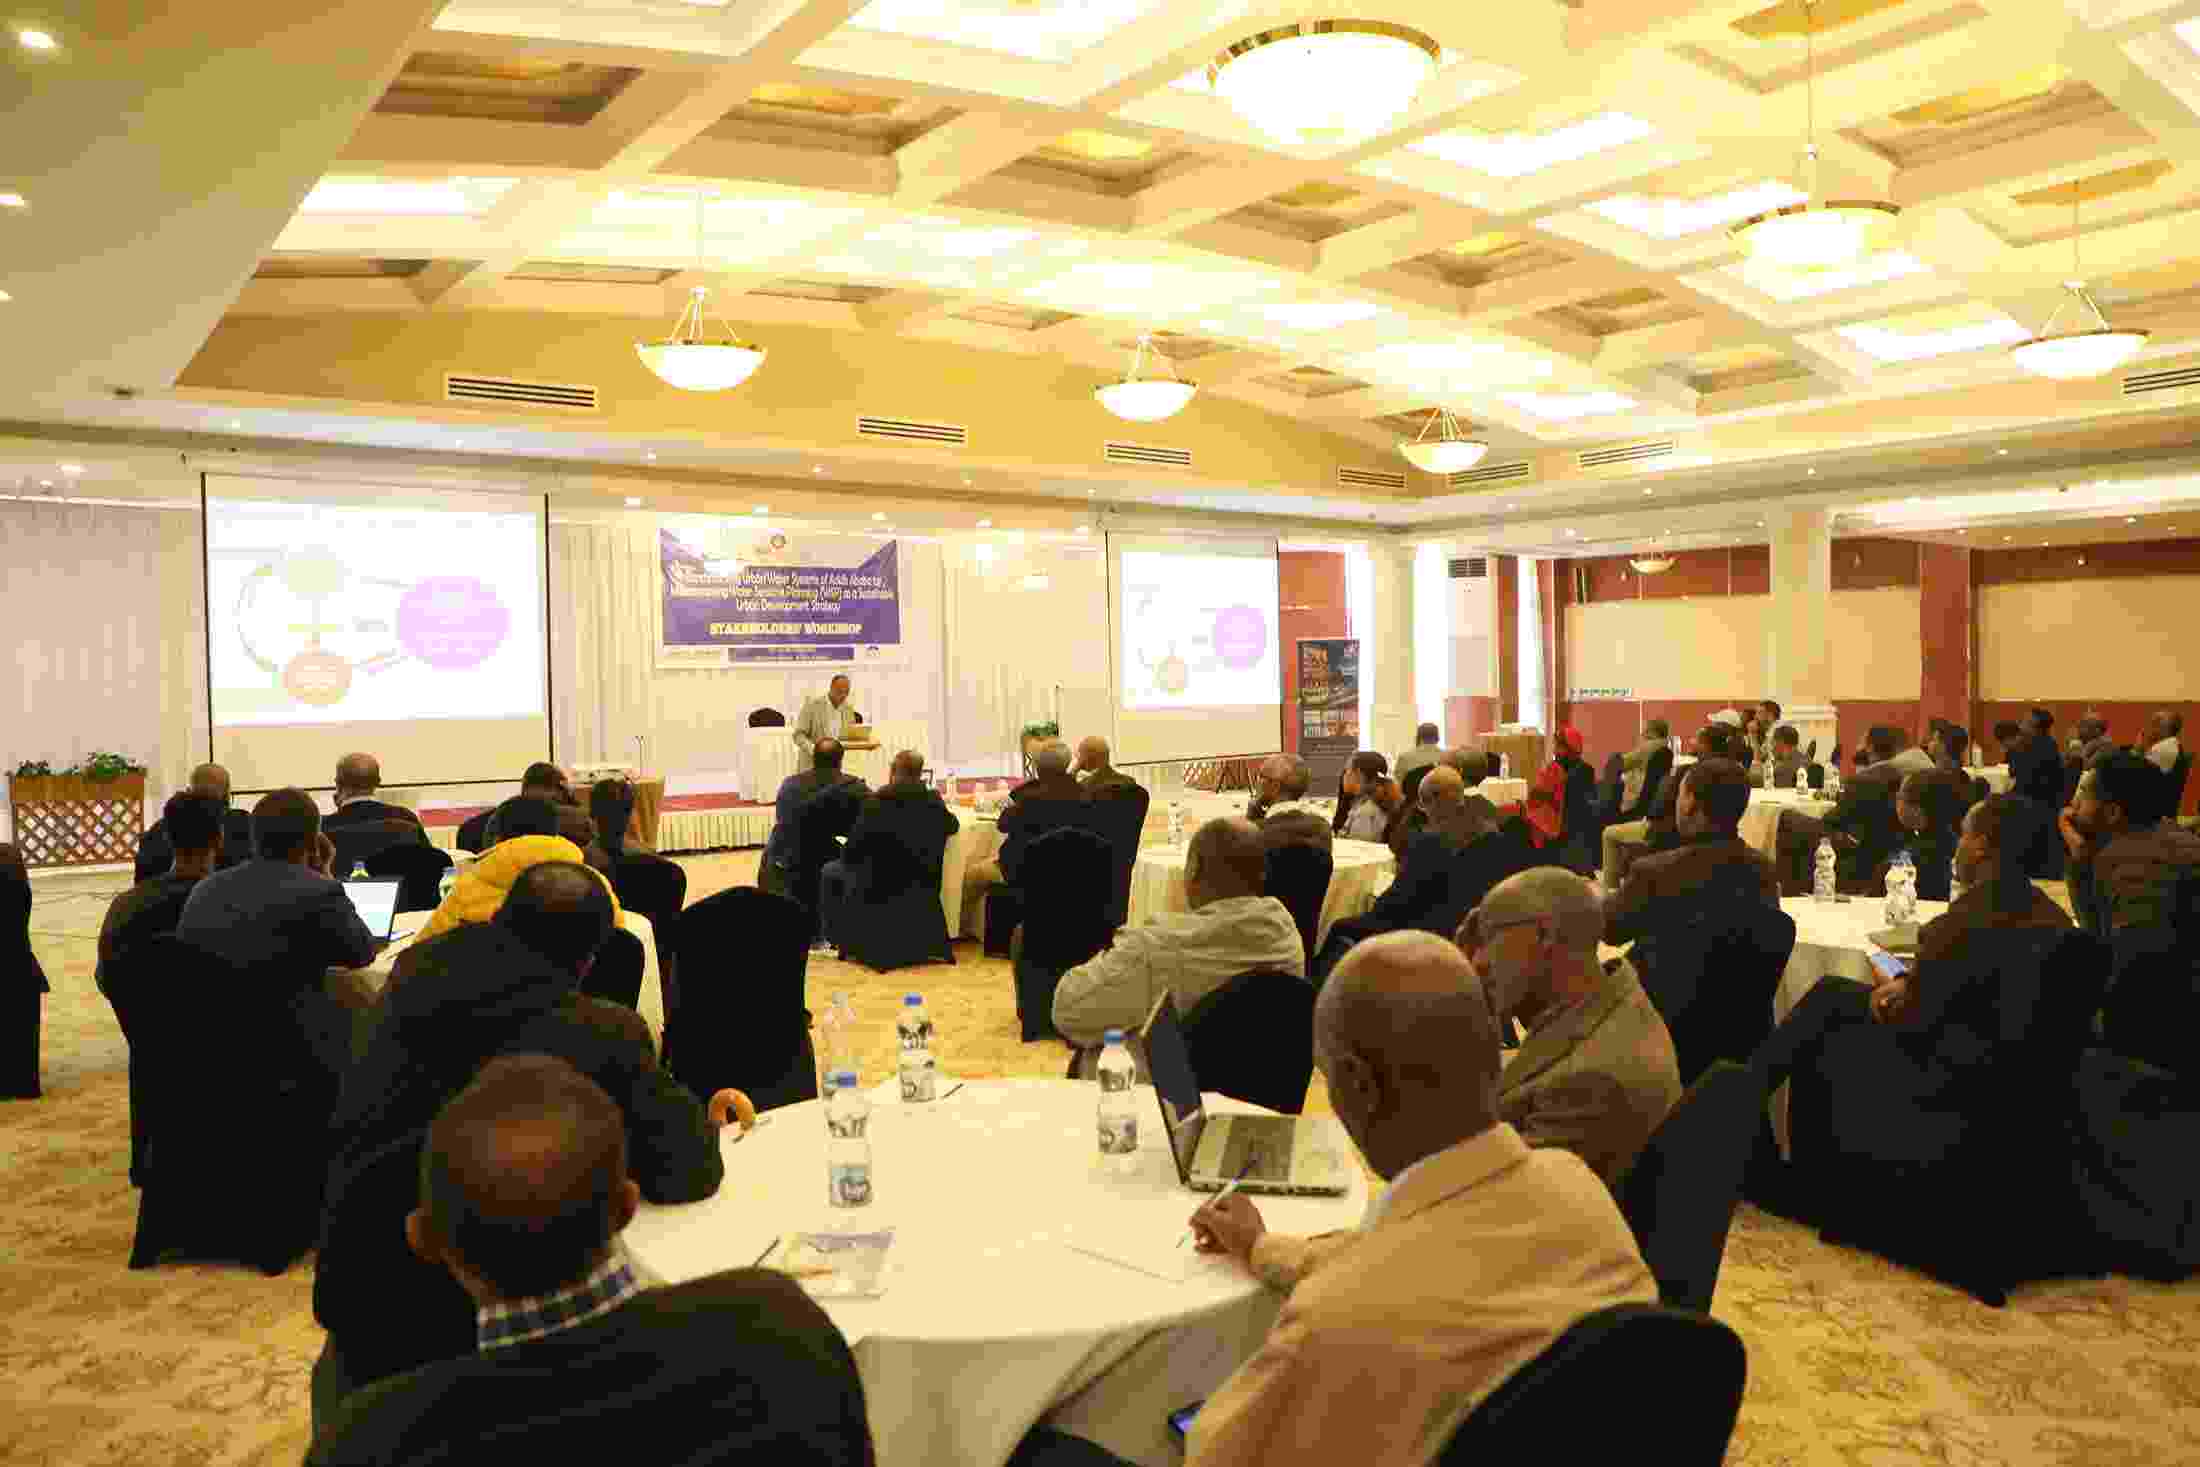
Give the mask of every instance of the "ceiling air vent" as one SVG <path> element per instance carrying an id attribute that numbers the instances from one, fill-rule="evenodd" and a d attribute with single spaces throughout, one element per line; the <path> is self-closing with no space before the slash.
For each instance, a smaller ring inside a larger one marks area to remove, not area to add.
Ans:
<path id="1" fill-rule="evenodd" d="M 2200 365 L 2127 375 L 2123 380 L 2122 393 L 2126 397 L 2164 391 L 2168 391 L 2200 386 Z"/>
<path id="2" fill-rule="evenodd" d="M 1192 467 L 1192 453 L 1187 449 L 1136 444 L 1107 439 L 1104 444 L 1104 460 L 1110 463 L 1187 468 Z"/>
<path id="3" fill-rule="evenodd" d="M 1660 440 L 1581 452 L 1577 457 L 1579 468 L 1586 469 L 1624 465 L 1671 456 L 1677 448 L 1674 440 Z"/>
<path id="4" fill-rule="evenodd" d="M 1454 580 L 1466 580 L 1487 579 L 1489 572 L 1488 561 L 1486 557 L 1455 558 L 1448 562 L 1448 578 Z"/>
<path id="5" fill-rule="evenodd" d="M 445 395 L 447 401 L 508 406 L 550 407 L 568 411 L 593 413 L 599 410 L 598 389 L 590 385 L 549 383 L 472 374 L 445 373 Z"/>
<path id="6" fill-rule="evenodd" d="M 967 446 L 967 428 L 960 426 L 882 417 L 858 416 L 858 432 L 860 436 L 951 446 Z"/>
<path id="7" fill-rule="evenodd" d="M 1522 479 L 1530 477 L 1531 467 L 1525 460 L 1506 463 L 1480 466 L 1449 475 L 1446 482 L 1449 488 L 1458 489 L 1484 484 Z"/>
<path id="8" fill-rule="evenodd" d="M 1343 487 L 1403 490 L 1406 486 L 1406 475 L 1403 470 L 1375 469 L 1338 465 L 1335 470 L 1337 483 Z"/>

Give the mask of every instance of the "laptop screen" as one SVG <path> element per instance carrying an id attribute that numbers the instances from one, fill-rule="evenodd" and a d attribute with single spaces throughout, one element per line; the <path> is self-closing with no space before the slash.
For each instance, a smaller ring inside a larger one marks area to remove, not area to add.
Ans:
<path id="1" fill-rule="evenodd" d="M 1154 1084 L 1179 1177 L 1189 1186 L 1191 1170 L 1206 1124 L 1201 1093 L 1171 992 L 1163 991 L 1141 1033 L 1148 1069 Z"/>
<path id="2" fill-rule="evenodd" d="M 342 886 L 371 935 L 379 941 L 388 941 L 393 935 L 401 882 L 396 880 L 345 881 Z"/>

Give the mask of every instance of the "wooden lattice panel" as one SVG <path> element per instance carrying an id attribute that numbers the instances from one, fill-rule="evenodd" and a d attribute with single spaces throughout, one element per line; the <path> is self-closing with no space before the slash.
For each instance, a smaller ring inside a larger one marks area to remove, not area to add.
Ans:
<path id="1" fill-rule="evenodd" d="M 13 840 L 30 868 L 133 863 L 143 828 L 143 779 L 129 778 L 98 785 L 81 779 L 58 778 L 41 780 L 11 780 L 10 811 Z"/>

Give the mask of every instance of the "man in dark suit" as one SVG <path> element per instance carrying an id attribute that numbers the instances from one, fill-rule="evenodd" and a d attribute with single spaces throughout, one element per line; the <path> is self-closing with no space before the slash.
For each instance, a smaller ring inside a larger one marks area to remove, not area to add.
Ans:
<path id="1" fill-rule="evenodd" d="M 417 1188 L 422 1140 L 438 1108 L 466 1086 L 485 1060 L 506 1053 L 553 1054 L 591 1078 L 616 1100 L 641 1193 L 657 1203 L 694 1202 L 715 1192 L 724 1175 L 717 1133 L 732 1105 L 732 1091 L 720 1091 L 706 1108 L 657 1064 L 646 1026 L 631 1009 L 582 996 L 578 988 L 612 931 L 612 907 L 602 880 L 575 862 L 551 862 L 522 873 L 493 923 L 465 925 L 407 953 L 410 972 L 390 993 L 368 1048 L 350 1074 L 330 1129 L 335 1154 L 328 1175 L 314 1297 L 315 1317 L 330 1334 L 313 1377 L 315 1422 L 325 1422 L 340 1398 L 361 1385 L 472 1349 L 474 1314 L 466 1295 L 446 1274 L 407 1251 L 402 1229 Z"/>
<path id="2" fill-rule="evenodd" d="M 2036 707 L 2029 712 L 2029 737 L 2009 751 L 2008 760 L 2012 776 L 2012 792 L 2024 795 L 2051 811 L 2060 809 L 2063 803 L 2065 776 L 2063 752 L 2052 735 L 2054 716 L 2050 710 Z"/>
<path id="3" fill-rule="evenodd" d="M 1644 820 L 1674 763 L 1670 726 L 1665 719 L 1651 719 L 1644 724 L 1639 745 L 1622 758 L 1624 772 L 1622 805 L 1619 815 L 1621 821 Z"/>
<path id="4" fill-rule="evenodd" d="M 1753 901 L 1777 909 L 1780 899 L 1779 885 L 1771 862 L 1738 836 L 1738 825 L 1751 799 L 1748 775 L 1738 763 L 1724 759 L 1701 760 L 1687 769 L 1676 799 L 1681 846 L 1635 861 L 1617 898 L 1607 906 L 1604 942 L 1615 945 L 1636 944 L 1629 957 L 1646 983 L 1654 972 L 1659 937 Z"/>
<path id="5" fill-rule="evenodd" d="M 1421 783 L 1419 796 L 1427 820 L 1423 829 L 1412 837 L 1394 882 L 1363 915 L 1334 922 L 1315 964 L 1315 979 L 1319 983 L 1357 942 L 1381 933 L 1412 929 L 1450 938 L 1466 915 L 1494 885 L 1527 866 L 1533 858 L 1525 837 L 1513 828 L 1501 827 L 1495 807 L 1480 796 L 1468 795 L 1456 769 L 1447 763 L 1431 768 Z"/>
<path id="6" fill-rule="evenodd" d="M 920 754 L 904 749 L 892 761 L 890 782 L 865 800 L 841 857 L 823 865 L 820 887 L 820 920 L 827 937 L 837 945 L 842 939 L 845 904 L 894 895 L 915 885 L 938 892 L 945 844 L 958 832 L 958 823 L 938 793 L 923 782 L 924 760 Z"/>
<path id="7" fill-rule="evenodd" d="M 1248 803 L 1247 818 L 1260 828 L 1268 850 L 1287 845 L 1305 845 L 1331 852 L 1334 840 L 1332 816 L 1307 802 L 1313 780 L 1307 761 L 1292 753 L 1278 753 L 1265 760 L 1258 773 L 1255 797 Z"/>
<path id="8" fill-rule="evenodd" d="M 1092 828 L 1090 796 L 1070 773 L 1070 756 L 1066 746 L 1058 741 L 1043 746 L 1034 756 L 1035 778 L 1016 787 L 998 821 L 1003 843 L 996 859 L 975 863 L 965 875 L 966 899 L 987 885 L 1018 883 L 1024 856 L 1033 842 L 1057 828 Z"/>
<path id="9" fill-rule="evenodd" d="M 373 822 L 394 822 L 419 828 L 421 821 L 415 812 L 403 806 L 376 799 L 382 780 L 378 759 L 367 753 L 352 753 L 341 759 L 336 767 L 334 779 L 335 811 L 323 821 L 323 830 L 329 833 Z"/>
<path id="10" fill-rule="evenodd" d="M 218 862 L 221 869 L 241 864 L 252 856 L 250 817 L 246 812 L 230 808 L 231 778 L 224 766 L 205 763 L 192 771 L 184 794 L 217 801 L 222 814 L 224 840 Z M 141 883 L 167 873 L 174 863 L 175 850 L 163 817 L 141 836 L 135 858 L 134 880 Z"/>
<path id="11" fill-rule="evenodd" d="M 485 849 L 511 833 L 502 829 L 505 814 L 521 800 L 541 801 L 550 805 L 559 817 L 557 833 L 585 851 L 596 839 L 594 822 L 575 794 L 563 770 L 553 763 L 539 762 L 529 766 L 522 774 L 520 794 L 503 802 L 492 813 L 484 834 Z"/>
<path id="12" fill-rule="evenodd" d="M 23 856 L 13 844 L 0 844 L 0 1099 L 38 1099 L 42 1093 L 39 1055 L 43 997 L 51 987 L 30 944 L 28 928 L 33 894 Z"/>
<path id="13" fill-rule="evenodd" d="M 366 967 L 376 955 L 376 943 L 340 886 L 327 874 L 334 850 L 321 831 L 321 817 L 312 798 L 296 788 L 264 795 L 251 812 L 255 860 L 205 878 L 190 894 L 176 928 L 179 939 L 240 971 L 266 972 L 273 969 L 315 984 L 327 967 Z"/>
<path id="14" fill-rule="evenodd" d="M 773 1462 L 808 1467 L 869 1467 L 872 1457 L 862 1388 L 851 1351 L 824 1311 L 784 1274 L 753 1269 L 722 1272 L 666 1289 L 644 1288 L 618 1240 L 639 1205 L 619 1105 L 605 1089 L 561 1057 L 518 1052 L 492 1060 L 432 1118 L 401 1227 L 405 1243 L 467 1306 L 467 1351 L 354 1394 L 322 1426 L 307 1462 L 319 1466 L 471 1461 L 490 1440 L 504 1453 L 648 1463 Z"/>
<path id="15" fill-rule="evenodd" d="M 1110 761 L 1112 752 L 1107 740 L 1097 737 L 1087 737 L 1080 742 L 1073 771 L 1090 798 L 1118 797 L 1138 788 L 1136 781 L 1112 767 Z"/>
<path id="16" fill-rule="evenodd" d="M 799 852 L 799 818 L 802 807 L 818 792 L 851 784 L 868 792 L 860 778 L 843 773 L 844 749 L 838 739 L 828 737 L 817 740 L 812 750 L 812 768 L 784 778 L 775 796 L 775 824 L 769 836 L 759 870 L 759 887 L 777 894 L 786 894 L 793 889 L 793 874 Z"/>
<path id="17" fill-rule="evenodd" d="M 124 958 L 149 939 L 175 933 L 186 902 L 199 883 L 217 870 L 249 858 L 249 816 L 246 843 L 234 863 L 227 858 L 224 805 L 213 798 L 187 792 L 168 799 L 160 826 L 165 829 L 164 845 L 172 851 L 170 868 L 138 882 L 111 901 L 98 937 L 95 983 L 105 993 L 109 965 Z"/>

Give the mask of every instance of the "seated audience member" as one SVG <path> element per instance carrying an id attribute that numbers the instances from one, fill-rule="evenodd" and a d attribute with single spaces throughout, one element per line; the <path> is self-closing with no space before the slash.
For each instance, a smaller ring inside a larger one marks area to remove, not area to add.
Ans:
<path id="1" fill-rule="evenodd" d="M 595 834 L 593 840 L 584 853 L 586 864 L 608 876 L 620 862 L 635 855 L 653 855 L 653 850 L 633 829 L 636 800 L 635 786 L 625 778 L 612 777 L 597 781 L 590 789 L 588 811 Z"/>
<path id="2" fill-rule="evenodd" d="M 1936 720 L 1933 734 L 1925 750 L 1938 769 L 1961 770 L 1965 768 L 1971 737 L 1966 729 L 1945 720 Z"/>
<path id="3" fill-rule="evenodd" d="M 284 789 L 261 797 L 251 815 L 256 859 L 201 879 L 188 895 L 176 927 L 178 939 L 240 972 L 279 974 L 317 988 L 326 968 L 362 968 L 373 961 L 377 945 L 342 889 L 327 873 L 334 850 L 321 831 L 321 816 L 312 798 L 300 789 Z"/>
<path id="4" fill-rule="evenodd" d="M 1258 1207 L 1241 1193 L 1209 1202 L 1190 1221 L 1201 1251 L 1228 1254 L 1287 1297 L 1262 1347 L 1202 1407 L 1186 1444 L 1187 1467 L 1424 1467 L 1481 1401 L 1585 1313 L 1623 1302 L 1655 1303 L 1658 1289 L 1609 1193 L 1578 1157 L 1534 1145 L 1506 1121 L 1499 1097 L 1498 1034 L 1483 984 L 1450 944 L 1426 933 L 1399 933 L 1365 943 L 1340 966 L 1316 1004 L 1315 1049 L 1337 1117 L 1372 1170 L 1387 1181 L 1359 1229 L 1307 1238 L 1268 1232 Z"/>
<path id="5" fill-rule="evenodd" d="M 1651 801 L 1655 796 L 1674 760 L 1669 722 L 1661 718 L 1648 720 L 1643 727 L 1640 742 L 1622 758 L 1623 779 L 1619 818 L 1624 822 L 1645 819 Z"/>
<path id="6" fill-rule="evenodd" d="M 1260 828 L 1268 846 L 1307 845 L 1330 851 L 1333 844 L 1330 816 L 1308 801 L 1312 781 L 1311 772 L 1305 761 L 1295 754 L 1281 753 L 1272 756 L 1260 767 L 1255 794 L 1247 809 L 1247 818 Z"/>
<path id="7" fill-rule="evenodd" d="M 2111 946 L 2113 967 L 2103 1008 L 2103 1033 L 2115 1051 L 2179 1072 L 2193 1071 L 2192 1038 L 2200 1011 L 2200 836 L 2171 819 L 2168 778 L 2144 756 L 2118 751 L 2084 773 L 2071 806 L 2059 816 L 2059 830 L 2069 854 L 2067 885 L 2081 927 Z"/>
<path id="8" fill-rule="evenodd" d="M 1070 775 L 1071 759 L 1066 745 L 1055 740 L 1041 747 L 1033 757 L 1034 778 L 1013 789 L 997 823 L 1003 841 L 996 858 L 973 863 L 966 869 L 964 888 L 965 904 L 982 898 L 985 887 L 1017 884 L 1028 848 L 1040 837 L 1062 827 L 1092 828 L 1091 794 Z"/>
<path id="9" fill-rule="evenodd" d="M 43 997 L 51 988 L 31 945 L 28 931 L 33 898 L 27 868 L 20 851 L 12 844 L 0 843 L 0 1099 L 38 1099 L 42 1093 L 40 1070 L 40 1041 Z"/>
<path id="10" fill-rule="evenodd" d="M 1935 767 L 1935 761 L 1926 750 L 1915 745 L 1906 729 L 1894 728 L 1889 730 L 1894 735 L 1895 751 L 1888 762 L 1903 775 L 1926 772 Z M 1875 763 L 1879 761 L 1875 751 Z"/>
<path id="11" fill-rule="evenodd" d="M 1782 819 L 1783 835 L 1794 826 L 1794 835 L 1814 848 L 1822 833 L 1833 832 L 1841 854 L 1840 877 L 1847 891 L 1868 892 L 1873 879 L 1902 842 L 1903 832 L 1894 802 L 1906 772 L 1895 761 L 1900 735 L 1891 727 L 1877 726 L 1868 732 L 1866 750 L 1859 752 L 1859 766 L 1844 786 L 1834 809 L 1818 821 L 1795 812 Z"/>
<path id="12" fill-rule="evenodd" d="M 1388 825 L 1393 804 L 1385 804 L 1380 795 L 1382 785 L 1388 781 L 1388 761 L 1380 752 L 1358 751 L 1341 774 L 1336 809 L 1331 825 L 1333 835 L 1339 838 L 1379 841 Z"/>
<path id="13" fill-rule="evenodd" d="M 1425 827 L 1425 812 L 1419 800 L 1419 788 L 1434 765 L 1423 765 L 1406 772 L 1397 782 L 1400 804 L 1391 812 L 1382 841 L 1390 848 L 1395 859 L 1401 864 L 1413 838 Z"/>
<path id="14" fill-rule="evenodd" d="M 728 1270 L 670 1288 L 642 1284 L 618 1239 L 639 1206 L 621 1107 L 607 1090 L 562 1057 L 514 1052 L 491 1060 L 435 1113 L 413 1169 L 412 1207 L 392 1223 L 424 1268 L 438 1272 L 466 1306 L 471 1338 L 462 1352 L 358 1391 L 324 1421 L 307 1460 L 313 1467 L 471 1460 L 493 1441 L 497 1457 L 616 1458 L 629 1464 L 770 1461 L 825 1467 L 867 1467 L 872 1458 L 862 1390 L 852 1353 L 826 1313 L 787 1275 L 759 1269 Z"/>
<path id="15" fill-rule="evenodd" d="M 342 758 L 336 767 L 334 779 L 335 811 L 324 819 L 323 828 L 327 833 L 369 825 L 374 822 L 393 822 L 418 829 L 422 823 L 415 812 L 403 806 L 379 800 L 376 796 L 382 781 L 379 763 L 371 754 L 355 753 Z"/>
<path id="16" fill-rule="evenodd" d="M 1164 914 L 1143 926 L 1120 928 L 1111 947 L 1064 974 L 1055 991 L 1052 1023 L 1066 1041 L 1092 1054 L 1110 1027 L 1132 1032 L 1142 1024 L 1163 991 L 1172 992 L 1182 1013 L 1232 977 L 1259 968 L 1305 976 L 1305 956 L 1294 920 L 1281 902 L 1263 892 L 1265 844 L 1260 831 L 1245 819 L 1225 818 L 1206 822 L 1190 840 L 1186 858 L 1187 912 Z"/>
<path id="17" fill-rule="evenodd" d="M 555 832 L 584 851 L 595 839 L 593 822 L 573 791 L 566 773 L 556 765 L 546 762 L 531 764 L 522 774 L 520 793 L 504 802 L 492 813 L 485 831 L 485 849 L 512 834 L 506 827 L 506 816 L 521 801 L 541 802 L 550 806 L 558 818 Z"/>
<path id="18" fill-rule="evenodd" d="M 1092 735 L 1081 740 L 1072 770 L 1090 798 L 1116 797 L 1139 788 L 1135 780 L 1114 768 L 1111 763 L 1112 751 L 1108 741 Z"/>
<path id="19" fill-rule="evenodd" d="M 313 1416 L 325 1424 L 338 1400 L 356 1388 L 429 1362 L 464 1355 L 472 1349 L 474 1313 L 463 1291 L 440 1269 L 407 1251 L 402 1230 L 419 1174 L 422 1138 L 436 1112 L 497 1054 L 553 1054 L 588 1076 L 614 1098 L 624 1119 L 627 1152 L 641 1193 L 656 1203 L 688 1202 L 712 1195 L 724 1177 L 717 1132 L 734 1106 L 733 1091 L 718 1092 L 707 1108 L 657 1064 L 646 1024 L 634 1011 L 578 992 L 613 927 L 614 910 L 600 874 L 569 860 L 536 866 L 522 876 L 494 922 L 470 926 L 413 947 L 400 960 L 375 1031 L 349 1076 L 331 1128 L 333 1147 L 314 1290 L 314 1317 L 330 1333 L 313 1376 Z"/>
<path id="20" fill-rule="evenodd" d="M 803 807 L 814 797 L 831 791 L 837 800 L 859 802 L 869 791 L 860 778 L 843 772 L 844 747 L 838 739 L 830 736 L 817 739 L 810 747 L 811 768 L 784 778 L 775 796 L 775 821 L 760 862 L 758 886 L 767 891 L 784 895 L 792 892 L 799 853 L 800 818 Z"/>
<path id="21" fill-rule="evenodd" d="M 1604 828 L 1602 836 L 1601 878 L 1606 890 L 1617 890 L 1633 855 L 1670 849 L 1679 844 L 1676 819 L 1678 795 L 1685 768 L 1674 761 L 1666 765 L 1660 785 L 1648 792 L 1646 814 L 1639 820 L 1617 822 Z M 1691 751 L 1696 761 L 1713 758 L 1736 759 L 1739 741 L 1735 729 L 1712 722 L 1697 731 Z"/>
<path id="22" fill-rule="evenodd" d="M 109 965 L 125 957 L 149 939 L 176 933 L 186 901 L 199 883 L 226 863 L 226 806 L 210 797 L 188 792 L 173 796 L 165 803 L 161 827 L 166 835 L 162 845 L 171 852 L 171 865 L 167 871 L 141 880 L 112 899 L 98 935 L 95 983 L 105 994 Z"/>
<path id="23" fill-rule="evenodd" d="M 1529 1035 L 1504 1072 L 1498 1098 L 1499 1113 L 1532 1145 L 1573 1151 L 1614 1188 L 1682 1092 L 1670 1034 L 1626 957 L 1599 964 L 1597 949 L 1604 930 L 1603 904 L 1591 883 L 1559 868 L 1540 867 L 1517 874 L 1490 891 L 1472 918 L 1470 940 L 1490 987 L 1499 1021 L 1519 1019 Z"/>
<path id="24" fill-rule="evenodd" d="M 1352 944 L 1382 933 L 1412 929 L 1448 936 L 1490 887 L 1534 859 L 1526 836 L 1501 828 L 1497 810 L 1484 798 L 1466 793 L 1456 770 L 1446 763 L 1429 770 L 1418 788 L 1423 818 L 1398 866 L 1396 878 L 1364 914 L 1334 921 L 1317 957 L 1314 977 L 1323 979 Z"/>
<path id="25" fill-rule="evenodd" d="M 1782 705 L 1778 701 L 1768 698 L 1760 701 L 1757 707 L 1756 721 L 1758 728 L 1757 740 L 1752 752 L 1756 757 L 1763 757 L 1774 753 L 1773 736 L 1780 726 L 1784 711 Z"/>
<path id="26" fill-rule="evenodd" d="M 2117 751 L 2118 746 L 2110 734 L 2107 720 L 2096 711 L 2088 711 L 2078 722 L 2069 751 L 2077 755 L 2082 766 L 2090 767 L 2095 760 L 2107 753 Z"/>
<path id="27" fill-rule="evenodd" d="M 1401 752 L 1391 763 L 1392 774 L 1402 782 L 1412 770 L 1429 768 L 1442 759 L 1443 751 L 1440 746 L 1441 730 L 1434 722 L 1424 722 L 1417 726 L 1415 744 L 1411 749 Z"/>
<path id="28" fill-rule="evenodd" d="M 2009 760 L 2012 776 L 2012 792 L 2024 795 L 2050 810 L 2063 805 L 2065 779 L 2063 752 L 2052 735 L 2054 715 L 2046 708 L 2033 708 L 2029 716 L 2030 734 L 2010 752 Z"/>
<path id="29" fill-rule="evenodd" d="M 1806 761 L 1801 751 L 1799 733 L 1792 725 L 1781 725 L 1774 730 L 1768 743 L 1766 756 L 1772 763 L 1774 788 L 1795 789 L 1805 782 Z"/>
<path id="30" fill-rule="evenodd" d="M 218 864 L 221 869 L 239 865 L 252 857 L 250 814 L 230 808 L 231 780 L 227 769 L 217 764 L 204 764 L 192 770 L 184 794 L 215 801 L 221 810 L 223 842 Z M 134 881 L 141 883 L 167 873 L 173 864 L 174 850 L 163 816 L 140 837 L 135 859 Z"/>
<path id="31" fill-rule="evenodd" d="M 925 762 L 917 752 L 903 749 L 893 757 L 889 782 L 864 800 L 841 857 L 824 865 L 820 885 L 820 926 L 836 946 L 844 941 L 847 904 L 878 892 L 897 893 L 917 884 L 937 891 L 941 880 L 943 847 L 960 829 L 940 794 L 923 780 Z"/>
<path id="32" fill-rule="evenodd" d="M 582 850 L 557 832 L 561 823 L 557 808 L 542 800 L 514 800 L 500 808 L 502 835 L 477 861 L 460 870 L 451 889 L 421 929 L 417 941 L 423 943 L 463 925 L 492 922 L 516 882 L 533 866 L 556 862 L 583 862 Z"/>
<path id="33" fill-rule="evenodd" d="M 1918 899 L 1928 901 L 1949 901 L 1952 862 L 1962 835 L 1963 820 L 1972 803 L 1969 778 L 1957 770 L 1937 768 L 1926 773 L 1905 775 L 1897 791 L 1896 814 L 1907 836 L 1898 851 L 1909 855 L 1916 873 Z M 1879 885 L 1884 892 L 1884 870 Z"/>
<path id="34" fill-rule="evenodd" d="M 1595 828 L 1595 773 L 1582 756 L 1583 741 L 1579 731 L 1564 724 L 1551 735 L 1552 758 L 1537 777 L 1527 799 L 1525 813 L 1535 845 L 1554 848 L 1554 857 L 1571 845 L 1580 844 L 1585 853 L 1590 831 Z"/>
<path id="35" fill-rule="evenodd" d="M 1995 743 L 1999 764 L 2011 766 L 2013 751 L 2026 737 L 2024 727 L 2012 720 L 1999 720 L 1992 727 L 1992 735 Z"/>
<path id="36" fill-rule="evenodd" d="M 1739 836 L 1737 829 L 1750 800 L 1747 772 L 1729 759 L 1702 760 L 1684 770 L 1677 801 L 1677 821 L 1683 843 L 1677 848 L 1636 860 L 1617 896 L 1607 905 L 1603 941 L 1614 945 L 1635 944 L 1628 959 L 1639 975 L 1653 970 L 1660 937 L 1752 902 L 1777 909 L 1781 898 L 1773 863 Z"/>
<path id="37" fill-rule="evenodd" d="M 2145 756 L 2166 774 L 2172 773 L 2176 762 L 2185 752 L 2181 742 L 2182 714 L 2169 709 L 2152 714 L 2149 732 L 2150 743 Z M 2171 791 L 2173 798 L 2181 795 L 2182 791 Z"/>

